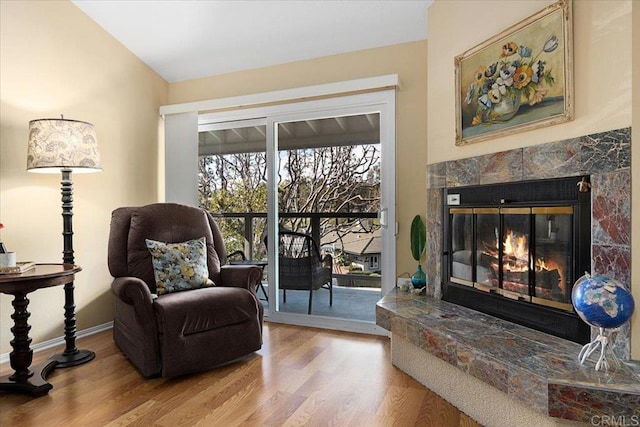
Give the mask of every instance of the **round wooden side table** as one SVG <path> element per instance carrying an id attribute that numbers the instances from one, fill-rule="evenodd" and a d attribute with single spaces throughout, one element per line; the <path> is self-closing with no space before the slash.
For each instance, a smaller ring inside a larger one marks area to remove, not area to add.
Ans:
<path id="1" fill-rule="evenodd" d="M 31 369 L 33 351 L 30 347 L 31 340 L 28 335 L 31 327 L 28 323 L 29 315 L 27 294 L 42 288 L 63 285 L 74 281 L 75 274 L 82 270 L 79 266 L 71 264 L 36 264 L 35 268 L 21 273 L 0 275 L 0 292 L 14 296 L 12 303 L 14 310 L 12 317 L 14 321 L 13 332 L 14 338 L 11 342 L 13 350 L 10 354 L 10 364 L 15 373 L 0 377 L 0 390 L 14 391 L 29 394 L 33 396 L 42 396 L 54 387 L 44 379 L 48 373 L 55 368 L 57 360 L 49 360 Z"/>

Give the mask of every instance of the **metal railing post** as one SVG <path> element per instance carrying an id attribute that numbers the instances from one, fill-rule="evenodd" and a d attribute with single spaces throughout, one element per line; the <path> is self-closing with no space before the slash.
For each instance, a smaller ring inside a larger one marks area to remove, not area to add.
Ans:
<path id="1" fill-rule="evenodd" d="M 244 251 L 248 259 L 253 259 L 254 255 L 253 248 L 254 250 L 253 237 L 253 220 L 254 216 L 250 213 L 244 214 Z"/>
<path id="2" fill-rule="evenodd" d="M 311 229 L 311 236 L 318 246 L 318 250 L 321 250 L 320 233 L 320 216 L 318 215 L 314 215 L 310 217 Z"/>

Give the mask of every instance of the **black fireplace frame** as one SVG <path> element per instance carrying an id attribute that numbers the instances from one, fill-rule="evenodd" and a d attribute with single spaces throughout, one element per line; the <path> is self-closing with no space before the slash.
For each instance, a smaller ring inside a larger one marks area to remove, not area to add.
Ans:
<path id="1" fill-rule="evenodd" d="M 447 188 L 443 190 L 443 214 L 442 295 L 443 300 L 467 307 L 512 322 L 582 344 L 590 342 L 590 328 L 575 313 L 526 301 L 520 301 L 460 284 L 451 281 L 451 268 L 450 255 L 452 251 L 449 235 L 451 229 L 449 207 L 476 207 L 483 208 L 502 207 L 573 206 L 573 268 L 572 275 L 575 280 L 586 272 L 591 271 L 591 193 L 579 191 L 582 179 L 589 181 L 588 175 L 564 178 Z M 451 205 L 447 203 L 449 196 L 459 201 Z"/>

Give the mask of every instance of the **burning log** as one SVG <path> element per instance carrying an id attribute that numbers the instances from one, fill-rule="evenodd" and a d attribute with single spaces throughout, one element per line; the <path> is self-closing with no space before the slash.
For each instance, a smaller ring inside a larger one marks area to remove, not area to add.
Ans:
<path id="1" fill-rule="evenodd" d="M 540 287 L 546 289 L 551 289 L 559 283 L 561 279 L 561 277 L 558 269 L 549 270 L 545 269 L 536 270 L 536 287 Z"/>
<path id="2" fill-rule="evenodd" d="M 504 266 L 503 275 L 503 281 L 524 284 L 529 284 L 529 271 L 527 262 L 519 259 L 511 255 L 503 255 L 503 262 Z M 561 276 L 559 269 L 555 268 L 550 269 L 543 265 L 538 264 L 535 269 L 535 286 L 545 289 L 552 289 L 560 284 Z M 485 251 L 480 254 L 478 265 L 491 269 L 495 277 L 499 277 L 499 269 L 497 253 L 493 252 Z"/>
<path id="3" fill-rule="evenodd" d="M 528 284 L 529 280 L 528 279 L 528 271 L 503 271 L 503 280 L 510 282 L 524 284 Z"/>

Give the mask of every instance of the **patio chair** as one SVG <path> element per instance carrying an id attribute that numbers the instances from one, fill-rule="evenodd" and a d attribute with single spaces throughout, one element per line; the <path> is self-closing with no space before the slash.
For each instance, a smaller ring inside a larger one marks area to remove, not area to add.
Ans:
<path id="1" fill-rule="evenodd" d="M 309 235 L 292 231 L 280 230 L 279 235 L 278 253 L 279 267 L 279 287 L 283 292 L 283 303 L 286 303 L 286 290 L 300 290 L 309 291 L 308 314 L 312 312 L 313 291 L 323 288 L 329 290 L 329 305 L 331 306 L 333 301 L 332 286 L 332 260 L 329 254 L 322 259 L 316 243 Z M 268 240 L 265 236 L 265 245 Z"/>
<path id="2" fill-rule="evenodd" d="M 264 296 L 264 300 L 268 302 L 268 295 L 266 290 L 262 281 L 264 274 L 264 270 L 268 264 L 267 261 L 247 259 L 247 258 L 243 250 L 235 250 L 227 255 L 227 262 L 231 265 L 236 265 L 255 266 L 260 268 L 262 272 L 261 276 L 257 278 L 257 281 L 255 285 L 256 295 L 259 288 L 261 289 Z"/>

